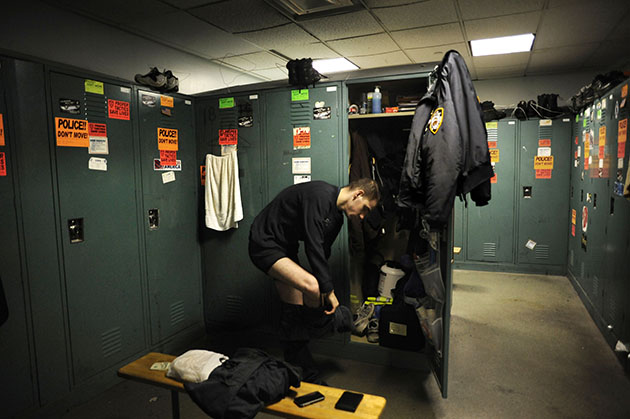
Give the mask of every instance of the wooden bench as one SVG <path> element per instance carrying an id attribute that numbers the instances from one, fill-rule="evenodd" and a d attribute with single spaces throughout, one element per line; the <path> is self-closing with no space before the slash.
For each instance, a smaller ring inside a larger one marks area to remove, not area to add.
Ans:
<path id="1" fill-rule="evenodd" d="M 386 404 L 386 399 L 380 396 L 365 394 L 356 411 L 352 413 L 335 409 L 334 406 L 341 395 L 346 390 L 302 382 L 299 388 L 290 387 L 296 394 L 291 397 L 286 397 L 278 402 L 265 407 L 262 411 L 274 415 L 289 418 L 315 418 L 319 419 L 340 418 L 379 418 Z M 171 390 L 172 415 L 174 419 L 179 419 L 179 392 L 186 392 L 182 382 L 167 377 L 165 371 L 151 370 L 150 366 L 157 362 L 172 362 L 176 356 L 152 352 L 118 369 L 118 376 Z M 325 400 L 299 409 L 294 403 L 293 398 L 314 391 L 318 391 L 325 395 Z"/>

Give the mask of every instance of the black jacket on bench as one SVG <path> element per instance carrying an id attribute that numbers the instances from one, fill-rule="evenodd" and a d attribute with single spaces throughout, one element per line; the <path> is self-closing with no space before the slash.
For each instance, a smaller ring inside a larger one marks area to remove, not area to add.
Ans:
<path id="1" fill-rule="evenodd" d="M 288 395 L 290 386 L 299 387 L 301 380 L 301 376 L 298 370 L 288 363 L 274 359 L 261 350 L 249 348 L 239 348 L 233 356 L 211 372 L 208 380 L 200 383 L 185 383 L 184 386 L 192 399 L 202 410 L 213 418 L 222 419 L 252 418 L 266 405 L 274 403 Z"/>

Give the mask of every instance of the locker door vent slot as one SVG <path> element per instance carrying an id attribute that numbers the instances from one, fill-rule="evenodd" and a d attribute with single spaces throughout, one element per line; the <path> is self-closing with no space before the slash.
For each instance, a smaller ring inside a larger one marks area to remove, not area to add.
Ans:
<path id="1" fill-rule="evenodd" d="M 108 116 L 107 101 L 102 95 L 93 94 L 89 93 L 85 93 L 84 99 L 85 109 L 85 115 L 90 117 L 90 122 L 94 122 L 95 118 L 99 122 L 105 122 Z"/>
<path id="2" fill-rule="evenodd" d="M 598 277 L 594 275 L 593 277 L 592 286 L 593 296 L 597 297 L 599 290 L 599 279 Z"/>
<path id="3" fill-rule="evenodd" d="M 549 258 L 549 246 L 547 245 L 542 245 L 538 244 L 535 249 L 535 259 L 538 259 L 545 260 Z"/>
<path id="4" fill-rule="evenodd" d="M 553 126 L 539 126 L 539 139 L 552 139 L 553 131 Z"/>
<path id="5" fill-rule="evenodd" d="M 292 102 L 290 112 L 291 123 L 294 125 L 305 124 L 310 124 L 312 116 L 312 107 L 310 101 L 306 102 Z"/>
<path id="6" fill-rule="evenodd" d="M 231 108 L 229 109 L 224 109 L 219 112 L 219 125 L 220 129 L 238 129 L 237 120 L 237 112 L 236 108 Z"/>
<path id="7" fill-rule="evenodd" d="M 487 140 L 490 141 L 498 141 L 498 128 L 489 128 L 491 129 L 487 129 Z"/>
<path id="8" fill-rule="evenodd" d="M 231 295 L 226 296 L 226 315 L 225 320 L 229 323 L 238 323 L 244 316 L 247 311 L 244 306 L 242 298 L 239 296 Z"/>
<path id="9" fill-rule="evenodd" d="M 496 243 L 484 243 L 483 248 L 483 256 L 486 257 L 496 257 L 496 251 L 497 247 Z"/>
<path id="10" fill-rule="evenodd" d="M 170 313 L 171 325 L 174 326 L 183 321 L 185 317 L 184 301 L 178 301 L 171 304 L 170 307 Z"/>
<path id="11" fill-rule="evenodd" d="M 116 353 L 120 352 L 122 347 L 121 336 L 121 332 L 119 327 L 103 332 L 101 336 L 103 357 L 108 357 Z"/>

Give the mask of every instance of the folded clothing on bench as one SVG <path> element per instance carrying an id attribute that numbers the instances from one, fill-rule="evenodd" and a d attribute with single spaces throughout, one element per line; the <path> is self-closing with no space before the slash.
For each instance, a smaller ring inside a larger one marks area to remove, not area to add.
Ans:
<path id="1" fill-rule="evenodd" d="M 211 372 L 229 358 L 223 354 L 205 350 L 190 350 L 174 359 L 169 366 L 166 376 L 181 381 L 198 383 L 207 380 Z"/>

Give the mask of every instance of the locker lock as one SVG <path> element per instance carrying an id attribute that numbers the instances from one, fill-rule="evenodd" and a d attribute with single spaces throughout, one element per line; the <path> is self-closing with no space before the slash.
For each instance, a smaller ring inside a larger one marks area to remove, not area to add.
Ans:
<path id="1" fill-rule="evenodd" d="M 83 218 L 77 218 L 75 219 L 68 219 L 68 227 L 70 242 L 73 243 L 79 243 L 84 241 L 84 237 Z"/>
<path id="2" fill-rule="evenodd" d="M 159 228 L 159 209 L 149 209 L 148 212 L 148 217 L 149 229 L 151 230 L 155 230 Z"/>
<path id="3" fill-rule="evenodd" d="M 531 198 L 532 196 L 532 186 L 523 186 L 523 198 Z"/>

